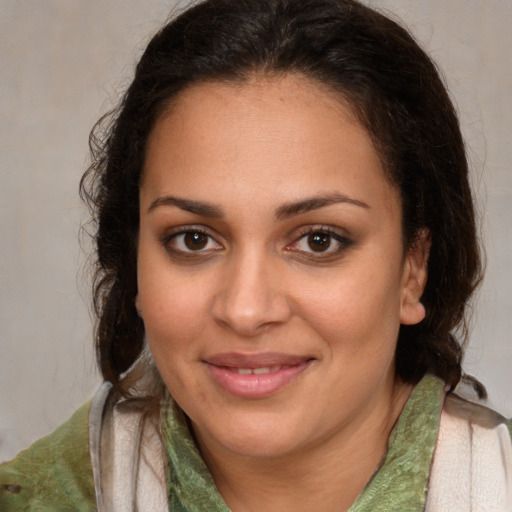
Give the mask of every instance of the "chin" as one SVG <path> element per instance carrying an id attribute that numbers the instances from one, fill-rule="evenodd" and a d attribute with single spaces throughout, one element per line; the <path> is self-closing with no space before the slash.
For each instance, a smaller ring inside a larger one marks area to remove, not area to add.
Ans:
<path id="1" fill-rule="evenodd" d="M 276 418 L 263 417 L 244 421 L 236 420 L 231 421 L 209 431 L 207 435 L 203 435 L 203 430 L 194 424 L 194 429 L 199 442 L 203 445 L 202 438 L 206 442 L 206 437 L 214 438 L 217 445 L 227 452 L 242 457 L 271 459 L 283 457 L 291 454 L 303 444 L 300 439 L 304 433 L 296 432 L 296 428 L 288 427 L 283 421 Z M 226 428 L 227 424 L 235 425 L 235 428 Z"/>

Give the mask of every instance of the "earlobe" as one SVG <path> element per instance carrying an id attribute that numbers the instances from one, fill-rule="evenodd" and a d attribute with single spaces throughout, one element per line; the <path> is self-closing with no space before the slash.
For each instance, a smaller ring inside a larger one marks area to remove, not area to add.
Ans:
<path id="1" fill-rule="evenodd" d="M 400 311 L 400 323 L 406 325 L 411 325 L 419 323 L 424 319 L 426 314 L 425 307 L 420 301 L 427 282 L 427 276 L 428 260 L 431 243 L 430 232 L 426 229 L 422 229 L 418 234 L 417 238 L 408 250 L 404 264 L 402 283 Z"/>
<path id="2" fill-rule="evenodd" d="M 140 304 L 139 295 L 137 294 L 135 298 L 135 306 L 137 313 L 140 318 L 142 318 L 142 313 Z"/>

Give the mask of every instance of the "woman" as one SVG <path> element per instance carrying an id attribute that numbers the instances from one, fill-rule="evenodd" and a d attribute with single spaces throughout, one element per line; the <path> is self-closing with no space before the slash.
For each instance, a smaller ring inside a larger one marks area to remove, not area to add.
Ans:
<path id="1" fill-rule="evenodd" d="M 211 0 L 194 6 L 161 30 L 148 45 L 118 112 L 102 138 L 101 123 L 92 137 L 94 162 L 82 180 L 82 192 L 97 222 L 97 277 L 95 283 L 98 359 L 106 385 L 68 423 L 0 469 L 0 505 L 7 510 L 317 510 L 510 510 L 512 446 L 504 417 L 451 393 L 461 380 L 462 341 L 453 332 L 463 330 L 465 306 L 480 279 L 480 263 L 466 157 L 455 112 L 433 64 L 405 30 L 383 16 L 352 0 Z"/>

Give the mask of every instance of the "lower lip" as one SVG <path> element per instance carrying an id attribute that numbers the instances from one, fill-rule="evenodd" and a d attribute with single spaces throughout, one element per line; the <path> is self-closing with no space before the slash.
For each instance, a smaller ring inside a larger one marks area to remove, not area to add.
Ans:
<path id="1" fill-rule="evenodd" d="M 218 366 L 207 363 L 210 372 L 216 382 L 222 389 L 235 396 L 245 398 L 264 398 L 275 394 L 295 379 L 310 366 L 311 361 L 306 361 L 293 366 L 284 368 L 273 372 L 262 374 L 240 374 L 226 367 Z"/>

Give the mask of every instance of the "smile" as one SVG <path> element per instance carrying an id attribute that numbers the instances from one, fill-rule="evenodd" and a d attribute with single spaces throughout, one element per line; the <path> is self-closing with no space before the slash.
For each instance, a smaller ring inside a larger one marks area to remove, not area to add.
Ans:
<path id="1" fill-rule="evenodd" d="M 232 368 L 231 370 L 241 375 L 257 374 L 263 374 L 274 373 L 278 371 L 284 367 L 280 366 L 274 366 L 272 367 L 265 367 L 250 369 L 252 368 Z"/>
<path id="2" fill-rule="evenodd" d="M 314 359 L 307 357 L 278 354 L 245 355 L 241 354 L 218 354 L 204 361 L 211 377 L 217 386 L 229 394 L 242 398 L 265 398 L 275 394 L 292 382 L 310 366 Z"/>

